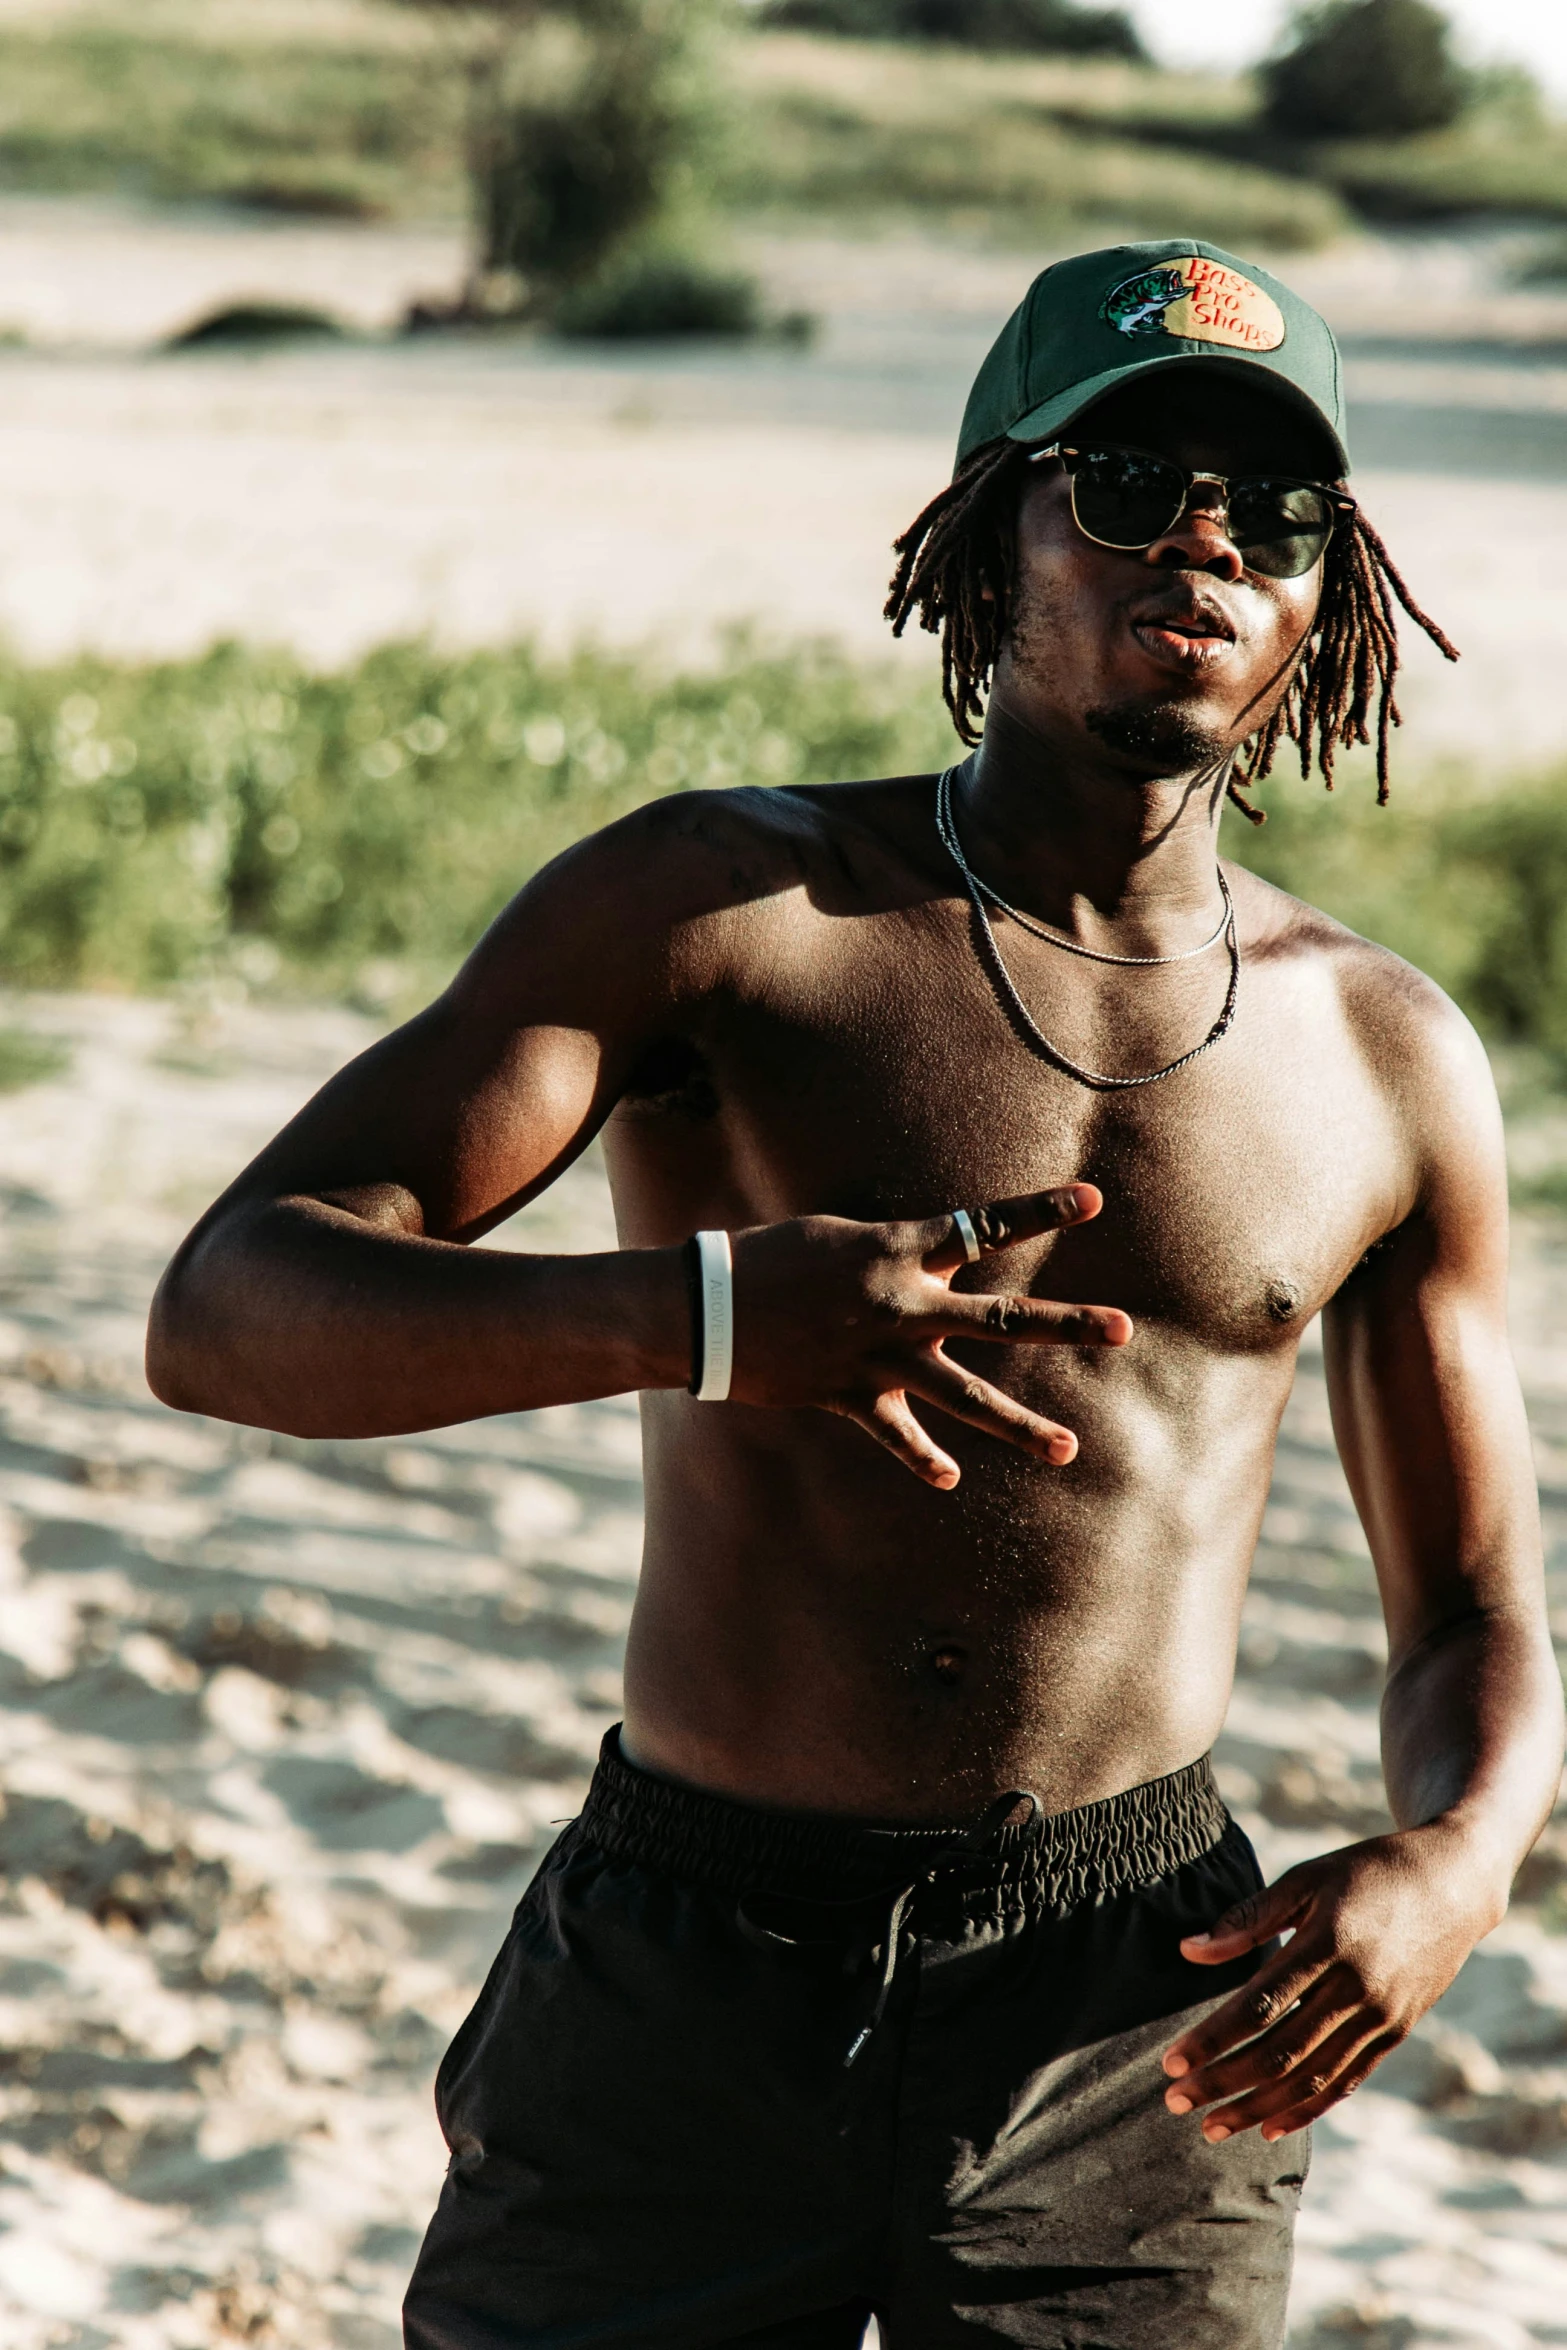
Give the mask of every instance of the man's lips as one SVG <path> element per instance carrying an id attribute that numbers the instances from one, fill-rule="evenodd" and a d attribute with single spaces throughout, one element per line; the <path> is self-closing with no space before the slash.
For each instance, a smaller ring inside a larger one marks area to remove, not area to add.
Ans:
<path id="1" fill-rule="evenodd" d="M 1189 673 L 1210 667 L 1225 658 L 1236 639 L 1236 628 L 1220 607 L 1205 600 L 1184 601 L 1174 604 L 1166 601 L 1141 607 L 1130 615 L 1130 625 L 1141 646 L 1161 665 Z"/>

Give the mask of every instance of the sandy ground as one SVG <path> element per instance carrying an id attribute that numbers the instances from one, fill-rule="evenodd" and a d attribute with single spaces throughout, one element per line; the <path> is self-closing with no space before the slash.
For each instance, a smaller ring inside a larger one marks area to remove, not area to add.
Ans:
<path id="1" fill-rule="evenodd" d="M 825 633 L 866 654 L 890 652 L 880 614 L 891 540 L 945 475 L 967 380 L 1042 255 L 978 253 L 913 238 L 748 240 L 776 305 L 812 309 L 823 323 L 815 348 L 559 349 L 517 336 L 399 343 L 383 335 L 410 296 L 457 282 L 462 246 L 455 232 L 240 223 L 222 214 L 162 216 L 99 204 L 0 199 L 0 314 L 28 343 L 0 354 L 0 630 L 29 655 L 87 645 L 130 654 L 187 652 L 224 633 L 293 643 L 328 664 L 388 635 L 424 631 L 459 644 L 533 633 L 559 645 L 589 634 L 702 658 L 723 623 L 750 618 L 773 634 Z M 1562 732 L 1553 684 L 1567 612 L 1567 299 L 1506 291 L 1507 238 L 1384 240 L 1288 265 L 1343 332 L 1360 488 L 1417 590 L 1467 652 L 1456 674 L 1416 641 L 1410 663 L 1411 746 L 1500 767 L 1556 755 Z M 158 340 L 220 301 L 245 295 L 319 302 L 364 332 L 360 343 L 253 354 L 158 355 Z M 932 651 L 921 641 L 898 656 L 928 675 Z"/>
<path id="2" fill-rule="evenodd" d="M 71 1068 L 7 1102 L 0 1131 L 0 1765 L 8 1792 L 0 1846 L 0 2306 L 6 2350 L 208 2350 L 225 2341 L 393 2350 L 397 2301 L 443 2168 L 429 2097 L 436 2055 L 469 2001 L 552 1824 L 572 1814 L 617 1697 L 619 1653 L 638 1566 L 639 1494 L 635 1408 L 626 1401 L 511 1418 L 395 1443 L 300 1443 L 176 1417 L 150 1402 L 138 1371 L 144 1305 L 161 1261 L 194 1209 L 367 1030 L 346 1015 L 258 1010 L 199 1018 L 167 1005 L 57 998 L 10 1005 L 7 1017 L 66 1042 Z M 1567 1829 L 1531 1862 L 1520 1903 L 1419 2034 L 1319 2138 L 1301 2235 L 1294 2350 L 1567 2342 L 1567 1944 L 1546 1930 L 1567 1897 Z M 1220 1778 L 1271 1869 L 1380 1823 L 1375 1715 L 1383 1645 L 1368 1560 L 1331 1447 L 1318 1361 L 1308 1353 L 1289 1415 L 1246 1623 Z M 1546 1499 L 1560 1631 L 1567 1638 L 1567 1237 L 1545 1225 L 1524 1235 L 1515 1306 Z M 513 1239 L 579 1248 L 608 1238 L 606 1197 L 591 1166 L 510 1228 Z"/>

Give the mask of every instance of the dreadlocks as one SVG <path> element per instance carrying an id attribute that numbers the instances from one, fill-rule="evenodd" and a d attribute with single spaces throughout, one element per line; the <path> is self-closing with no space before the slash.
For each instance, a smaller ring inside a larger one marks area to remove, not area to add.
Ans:
<path id="1" fill-rule="evenodd" d="M 1229 799 L 1255 824 L 1266 820 L 1242 793 L 1270 772 L 1285 735 L 1298 747 L 1302 777 L 1308 777 L 1314 760 L 1331 791 L 1337 750 L 1372 743 L 1373 703 L 1378 805 L 1389 799 L 1389 731 L 1401 722 L 1394 691 L 1400 663 L 1395 606 L 1403 610 L 1450 661 L 1459 655 L 1440 627 L 1415 603 L 1378 534 L 1358 511 L 1351 526 L 1337 530 L 1328 545 L 1318 612 L 1285 694 L 1267 722 L 1251 737 L 1227 787 Z M 894 544 L 898 562 L 884 612 L 897 636 L 914 613 L 923 629 L 941 637 L 943 695 L 962 741 L 977 744 L 987 688 L 1006 633 L 1015 573 L 1015 513 L 1026 449 L 1004 439 L 977 450 Z"/>

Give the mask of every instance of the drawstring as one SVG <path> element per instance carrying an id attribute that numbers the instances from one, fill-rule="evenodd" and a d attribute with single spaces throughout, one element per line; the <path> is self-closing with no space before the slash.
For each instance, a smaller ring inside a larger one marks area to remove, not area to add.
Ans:
<path id="1" fill-rule="evenodd" d="M 900 1951 L 903 1929 L 914 1900 L 919 1879 L 898 1891 L 892 1901 L 884 1938 L 881 1977 L 871 2015 L 851 2044 L 843 2060 L 845 2069 L 851 2066 L 882 2020 L 892 1988 Z"/>
<path id="2" fill-rule="evenodd" d="M 798 1905 L 820 1913 L 860 1909 L 868 1902 L 884 1900 L 889 1903 L 882 1943 L 880 1975 L 869 2018 L 856 2034 L 842 2060 L 845 2070 L 852 2066 L 883 2020 L 893 1987 L 909 1916 L 921 1885 L 935 1883 L 943 1866 L 955 1866 L 985 1851 L 1006 1826 L 1033 1827 L 1044 1817 L 1039 1801 L 1030 1791 L 1014 1789 L 996 1798 L 973 1827 L 937 1842 L 925 1856 L 926 1865 L 917 1876 L 848 1900 L 801 1900 Z M 748 1915 L 743 1896 L 735 1912 L 742 1931 L 752 1940 L 794 1948 L 802 1947 L 806 1939 L 765 1927 Z M 1023 1804 L 1029 1808 L 1021 1820 L 1013 1818 Z"/>
<path id="3" fill-rule="evenodd" d="M 943 1865 L 953 1865 L 984 1851 L 1006 1825 L 1031 1826 L 1042 1817 L 1042 1807 L 1031 1791 L 1014 1789 L 996 1798 L 973 1827 L 960 1833 L 931 1857 L 933 1863 L 894 1894 L 890 1906 L 884 1942 L 880 1982 L 869 2019 L 851 2042 L 844 2059 L 844 2069 L 851 2067 L 880 2024 L 886 2012 L 901 1951 L 903 1931 L 921 1883 L 934 1884 Z M 1022 1820 L 1012 1818 L 1022 1804 L 1029 1807 Z"/>

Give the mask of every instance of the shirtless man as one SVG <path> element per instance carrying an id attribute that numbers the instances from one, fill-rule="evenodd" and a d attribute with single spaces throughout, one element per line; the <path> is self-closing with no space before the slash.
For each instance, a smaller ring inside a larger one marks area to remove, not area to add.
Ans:
<path id="1" fill-rule="evenodd" d="M 1345 493 L 1336 351 L 1323 321 L 1258 268 L 1182 241 L 1077 257 L 1039 279 L 975 383 L 954 481 L 905 537 L 893 611 L 942 629 L 953 713 L 979 749 L 949 776 L 665 798 L 567 853 L 522 890 L 439 1002 L 339 1074 L 210 1210 L 169 1269 L 152 1320 L 151 1379 L 168 1403 L 302 1435 L 375 1436 L 636 1389 L 643 1395 L 648 1528 L 624 1697 L 584 1811 L 546 1859 L 436 2087 L 453 2162 L 407 2301 L 413 2350 L 852 2350 L 873 2311 L 891 2350 L 999 2341 L 1088 2350 L 1265 2350 L 1279 2342 L 1307 2124 L 1356 2087 L 1496 1923 L 1556 1789 L 1562 1744 L 1527 1434 L 1504 1328 L 1506 1186 L 1487 1060 L 1462 1016 L 1414 970 L 1215 855 L 1219 810 L 1290 728 L 1325 765 L 1391 685 L 1396 574 Z M 1204 1759 L 1227 1710 L 1242 1599 L 1301 1331 L 1320 1308 L 1338 1442 L 1376 1562 L 1390 1635 L 1383 1752 L 1396 1831 L 1301 1864 L 1266 1890 Z M 539 1258 L 473 1245 L 603 1134 L 623 1245 L 613 1254 Z"/>

